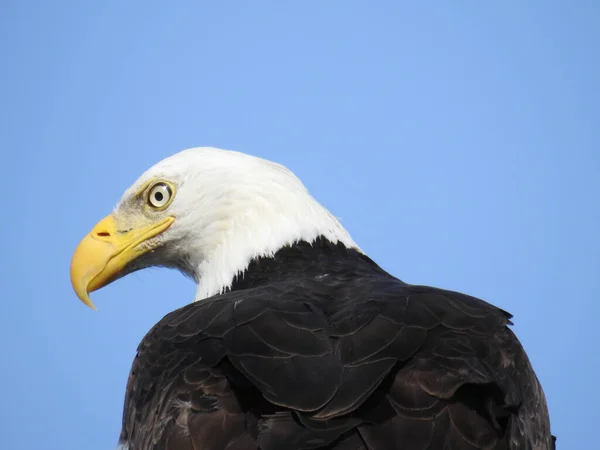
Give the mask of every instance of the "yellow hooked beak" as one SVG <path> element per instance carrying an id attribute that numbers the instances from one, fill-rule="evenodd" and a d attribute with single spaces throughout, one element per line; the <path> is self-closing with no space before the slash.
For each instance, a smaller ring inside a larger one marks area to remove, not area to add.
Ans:
<path id="1" fill-rule="evenodd" d="M 124 231 L 118 230 L 113 216 L 109 215 L 98 223 L 87 236 L 83 238 L 74 252 L 70 269 L 71 282 L 74 290 L 81 301 L 92 309 L 96 309 L 88 294 L 109 284 L 116 279 L 127 264 L 154 248 L 149 245 L 139 245 L 168 229 L 175 219 L 171 217 L 167 217 L 157 223 Z"/>

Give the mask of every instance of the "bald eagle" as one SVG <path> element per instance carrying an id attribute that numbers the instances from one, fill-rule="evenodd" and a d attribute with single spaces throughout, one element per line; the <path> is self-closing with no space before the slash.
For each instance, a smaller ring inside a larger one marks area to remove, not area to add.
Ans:
<path id="1" fill-rule="evenodd" d="M 241 153 L 210 148 L 193 148 L 171 156 L 148 170 L 125 193 L 112 214 L 99 222 L 76 248 L 71 265 L 71 281 L 76 294 L 86 305 L 93 307 L 88 294 L 134 271 L 155 265 L 178 269 L 198 283 L 194 302 L 168 314 L 149 331 L 140 344 L 128 378 L 119 446 L 125 450 L 244 450 L 248 449 L 425 450 L 546 450 L 555 448 L 544 393 L 522 346 L 509 328 L 512 315 L 482 300 L 456 292 L 405 283 L 385 272 L 359 248 L 337 219 L 311 196 L 299 179 L 281 165 Z"/>

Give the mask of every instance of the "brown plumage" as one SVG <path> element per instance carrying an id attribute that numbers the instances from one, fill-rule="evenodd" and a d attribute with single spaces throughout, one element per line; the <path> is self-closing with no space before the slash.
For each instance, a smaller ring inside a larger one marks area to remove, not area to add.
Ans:
<path id="1" fill-rule="evenodd" d="M 228 292 L 181 308 L 165 316 L 142 340 L 128 380 L 121 443 L 129 450 L 247 450 L 251 449 L 422 450 L 549 450 L 554 448 L 544 394 L 524 351 L 510 328 L 510 314 L 474 297 L 435 288 L 409 285 L 389 275 L 363 254 L 321 238 L 311 245 L 305 242 L 282 248 L 272 257 L 256 258 Z"/>

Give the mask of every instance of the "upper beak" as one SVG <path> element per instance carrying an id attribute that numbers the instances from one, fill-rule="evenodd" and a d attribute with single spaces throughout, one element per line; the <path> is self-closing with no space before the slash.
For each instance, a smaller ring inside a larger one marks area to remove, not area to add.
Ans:
<path id="1" fill-rule="evenodd" d="M 126 265 L 152 249 L 150 245 L 139 245 L 166 230 L 174 221 L 174 217 L 167 217 L 157 223 L 124 231 L 118 230 L 113 216 L 109 215 L 100 221 L 87 236 L 82 239 L 75 251 L 71 262 L 70 275 L 73 288 L 80 300 L 92 309 L 96 309 L 89 297 L 90 293 L 107 285 L 117 279 Z"/>

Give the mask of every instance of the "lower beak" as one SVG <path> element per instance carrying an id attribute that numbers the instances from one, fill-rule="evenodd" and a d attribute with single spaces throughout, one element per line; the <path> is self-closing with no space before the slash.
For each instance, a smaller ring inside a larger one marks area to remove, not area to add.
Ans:
<path id="1" fill-rule="evenodd" d="M 98 223 L 87 236 L 83 238 L 74 252 L 70 269 L 71 282 L 74 290 L 81 301 L 92 309 L 96 309 L 89 297 L 90 293 L 103 287 L 120 277 L 126 265 L 153 249 L 152 245 L 139 245 L 167 230 L 174 221 L 174 217 L 167 217 L 156 223 L 124 231 L 118 230 L 113 216 L 109 215 Z"/>

